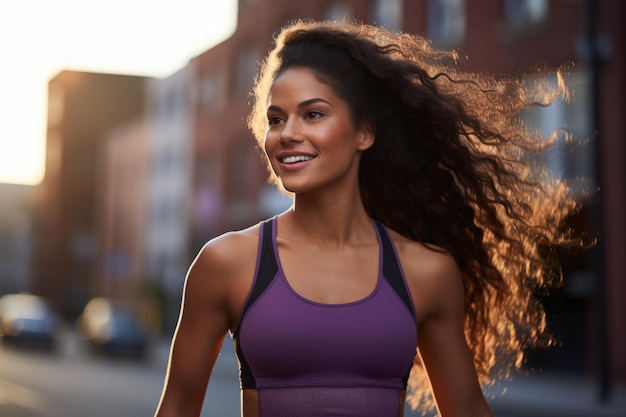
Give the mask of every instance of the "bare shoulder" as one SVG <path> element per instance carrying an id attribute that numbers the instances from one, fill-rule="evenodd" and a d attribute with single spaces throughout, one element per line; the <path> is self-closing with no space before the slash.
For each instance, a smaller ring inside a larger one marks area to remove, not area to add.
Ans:
<path id="1" fill-rule="evenodd" d="M 425 285 L 446 285 L 457 282 L 460 277 L 460 272 L 456 262 L 452 256 L 442 248 L 432 245 L 428 245 L 408 239 L 396 232 L 391 231 L 392 237 L 396 246 L 402 265 L 404 271 L 408 279 L 419 279 Z"/>
<path id="2" fill-rule="evenodd" d="M 229 232 L 208 241 L 201 249 L 190 267 L 187 278 L 187 286 L 193 286 L 207 295 L 212 294 L 216 296 L 226 296 L 233 290 L 252 281 L 256 261 L 258 242 L 258 224 L 245 230 Z"/>
<path id="3" fill-rule="evenodd" d="M 391 230 L 392 237 L 396 246 L 402 267 L 415 304 L 416 312 L 419 319 L 423 319 L 458 306 L 462 308 L 464 289 L 460 271 L 457 264 L 452 255 L 442 248 L 432 245 L 427 245 L 409 239 Z"/>
<path id="4" fill-rule="evenodd" d="M 251 257 L 255 258 L 258 245 L 259 229 L 259 225 L 255 225 L 243 230 L 228 232 L 208 241 L 202 248 L 198 254 L 194 263 L 200 263 L 205 266 L 211 266 L 214 268 L 236 268 L 244 260 Z"/>

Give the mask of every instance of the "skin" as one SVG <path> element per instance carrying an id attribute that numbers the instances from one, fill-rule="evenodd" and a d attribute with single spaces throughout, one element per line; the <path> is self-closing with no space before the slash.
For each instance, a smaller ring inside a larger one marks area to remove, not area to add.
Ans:
<path id="1" fill-rule="evenodd" d="M 301 296 L 322 303 L 344 303 L 364 298 L 372 292 L 377 281 L 378 245 L 375 230 L 362 204 L 358 184 L 358 168 L 361 156 L 375 141 L 375 132 L 371 126 L 354 127 L 351 121 L 348 105 L 308 69 L 294 68 L 286 71 L 275 80 L 269 99 L 265 151 L 275 173 L 284 188 L 294 194 L 294 206 L 278 217 L 277 240 L 279 256 L 289 283 Z M 226 333 L 235 331 L 253 279 L 258 245 L 258 225 L 245 230 L 227 233 L 208 242 L 198 255 L 188 272 L 179 322 L 172 345 L 165 386 L 155 417 L 199 416 L 209 378 Z M 460 273 L 454 260 L 449 255 L 432 250 L 391 231 L 414 302 L 419 330 L 419 352 L 426 366 L 441 417 L 492 416 L 478 383 L 472 359 L 463 333 L 464 295 Z M 242 416 L 258 417 L 257 392 L 246 388 L 242 393 Z M 284 157 L 306 156 L 307 160 L 290 165 Z M 400 392 L 400 400 L 404 401 L 405 392 Z M 342 277 L 340 282 L 330 277 Z"/>

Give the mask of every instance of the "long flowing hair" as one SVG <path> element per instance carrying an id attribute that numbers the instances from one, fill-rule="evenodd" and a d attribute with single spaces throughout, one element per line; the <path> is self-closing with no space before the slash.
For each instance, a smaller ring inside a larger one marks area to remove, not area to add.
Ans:
<path id="1" fill-rule="evenodd" d="M 353 123 L 357 126 L 370 122 L 375 128 L 375 144 L 363 154 L 359 174 L 360 188 L 364 206 L 369 215 L 408 238 L 452 254 L 460 269 L 465 289 L 465 334 L 481 384 L 489 384 L 521 367 L 526 349 L 533 346 L 547 346 L 551 341 L 539 296 L 561 281 L 559 266 L 554 255 L 555 248 L 576 242 L 561 226 L 566 218 L 578 209 L 578 203 L 562 180 L 550 178 L 541 166 L 532 166 L 533 156 L 552 145 L 559 135 L 558 131 L 547 138 L 523 123 L 522 114 L 529 108 L 548 105 L 558 98 L 567 96 L 561 73 L 554 71 L 558 86 L 550 88 L 548 83 L 537 83 L 532 87 L 521 77 L 496 77 L 463 71 L 455 51 L 435 50 L 427 39 L 408 34 L 395 34 L 377 27 L 357 23 L 298 21 L 285 27 L 277 37 L 275 46 L 263 63 L 255 84 L 253 109 L 247 122 L 261 147 L 267 122 L 265 115 L 269 91 L 275 78 L 288 68 L 307 67 L 349 104 Z M 434 405 L 424 369 L 418 355 L 409 382 L 409 400 L 414 408 L 428 409 Z"/>

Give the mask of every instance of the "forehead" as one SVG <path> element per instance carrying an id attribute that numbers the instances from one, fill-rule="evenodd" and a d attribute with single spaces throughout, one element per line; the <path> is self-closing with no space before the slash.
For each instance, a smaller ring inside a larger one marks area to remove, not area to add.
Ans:
<path id="1" fill-rule="evenodd" d="M 330 85 L 320 80 L 314 71 L 307 68 L 296 67 L 288 69 L 278 75 L 275 79 L 270 90 L 269 98 L 269 102 L 279 99 L 282 100 L 288 99 L 297 100 L 307 100 L 313 97 L 318 97 L 326 99 L 340 100 Z"/>

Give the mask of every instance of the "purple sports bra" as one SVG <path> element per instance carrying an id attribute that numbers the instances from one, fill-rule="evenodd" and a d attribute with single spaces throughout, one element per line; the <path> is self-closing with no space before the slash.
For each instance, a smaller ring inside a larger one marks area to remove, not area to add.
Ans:
<path id="1" fill-rule="evenodd" d="M 276 217 L 262 223 L 259 240 L 259 251 L 254 281 L 239 324 L 233 335 L 240 366 L 241 389 L 258 389 L 259 417 L 397 417 L 403 406 L 398 395 L 405 389 L 417 346 L 417 327 L 413 306 L 392 240 L 383 226 L 375 221 L 380 249 L 378 282 L 373 292 L 361 300 L 344 304 L 322 304 L 303 298 L 291 288 L 282 270 L 276 244 Z"/>

